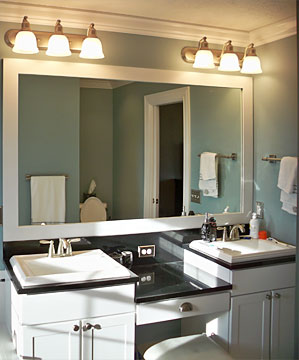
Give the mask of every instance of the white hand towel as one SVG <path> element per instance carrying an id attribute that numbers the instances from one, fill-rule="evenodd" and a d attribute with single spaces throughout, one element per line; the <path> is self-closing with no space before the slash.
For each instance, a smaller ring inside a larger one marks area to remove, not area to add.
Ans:
<path id="1" fill-rule="evenodd" d="M 65 221 L 66 204 L 65 203 L 66 198 L 65 195 L 65 176 L 31 176 L 31 220 L 32 224 L 38 224 L 43 222 L 48 223 L 64 223 Z"/>
<path id="2" fill-rule="evenodd" d="M 216 158 L 217 153 L 204 152 L 201 154 L 200 161 L 200 169 L 201 179 L 204 180 L 216 179 L 216 164 L 215 166 Z"/>
<path id="3" fill-rule="evenodd" d="M 288 194 L 293 193 L 297 178 L 297 167 L 298 159 L 295 157 L 283 157 L 281 161 L 279 174 L 278 178 L 278 182 L 277 186 L 282 190 Z"/>
<path id="4" fill-rule="evenodd" d="M 200 162 L 199 185 L 199 189 L 203 191 L 203 195 L 205 196 L 217 198 L 218 196 L 218 158 L 216 153 L 202 153 L 201 156 Z"/>

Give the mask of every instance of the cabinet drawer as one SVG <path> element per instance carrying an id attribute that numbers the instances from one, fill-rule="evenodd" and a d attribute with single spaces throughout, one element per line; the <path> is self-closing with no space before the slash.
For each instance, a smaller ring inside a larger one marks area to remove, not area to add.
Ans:
<path id="1" fill-rule="evenodd" d="M 92 289 L 61 292 L 30 295 L 18 295 L 12 284 L 12 304 L 17 314 L 20 325 L 31 325 L 45 323 L 50 323 L 58 321 L 64 321 L 116 314 L 126 313 L 135 311 L 134 295 L 135 293 L 135 284 L 129 284 L 125 285 L 113 286 Z"/>
<path id="2" fill-rule="evenodd" d="M 176 319 L 222 311 L 227 311 L 230 307 L 230 293 L 226 292 L 224 293 L 210 294 L 192 297 L 185 297 L 177 298 L 155 302 L 141 304 L 137 304 L 136 309 L 136 324 L 139 325 L 152 323 Z M 180 306 L 185 303 L 190 303 L 193 310 L 180 312 Z"/>

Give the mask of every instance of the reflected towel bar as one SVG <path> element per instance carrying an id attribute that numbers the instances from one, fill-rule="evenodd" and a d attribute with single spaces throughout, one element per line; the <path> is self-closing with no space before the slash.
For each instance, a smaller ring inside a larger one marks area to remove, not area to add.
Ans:
<path id="1" fill-rule="evenodd" d="M 225 158 L 235 160 L 237 160 L 237 153 L 232 153 L 231 155 L 227 155 L 217 154 L 216 156 L 219 158 Z M 196 155 L 199 157 L 201 157 L 201 154 Z"/>
<path id="2" fill-rule="evenodd" d="M 280 161 L 283 159 L 281 158 L 277 158 L 275 154 L 272 154 L 267 157 L 263 157 L 261 160 L 265 161 L 269 161 L 271 163 L 278 162 L 276 161 Z"/>
<path id="3" fill-rule="evenodd" d="M 70 177 L 69 176 L 64 174 L 59 175 L 61 174 L 56 175 L 50 174 L 52 175 L 25 175 L 26 180 L 30 180 L 32 176 L 64 176 L 66 180 Z"/>

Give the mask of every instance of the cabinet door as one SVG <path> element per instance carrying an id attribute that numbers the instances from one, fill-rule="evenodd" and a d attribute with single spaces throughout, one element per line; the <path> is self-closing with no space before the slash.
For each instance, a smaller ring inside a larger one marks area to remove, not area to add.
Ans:
<path id="1" fill-rule="evenodd" d="M 294 359 L 294 329 L 295 307 L 295 288 L 288 288 L 284 289 L 276 290 L 272 292 L 272 305 L 271 328 L 271 359 Z"/>
<path id="2" fill-rule="evenodd" d="M 20 351 L 19 355 L 39 358 L 43 360 L 81 360 L 81 353 L 80 330 L 76 331 L 80 326 L 80 321 L 73 321 L 71 322 L 54 323 L 50 324 L 31 326 L 22 326 L 23 336 L 23 347 Z M 78 328 L 74 328 L 74 326 L 78 326 Z"/>
<path id="3" fill-rule="evenodd" d="M 269 359 L 270 337 L 270 322 L 271 300 L 271 293 L 265 292 L 261 293 L 232 297 L 232 306 L 230 316 L 230 352 L 232 356 L 238 359 Z"/>
<path id="4" fill-rule="evenodd" d="M 135 327 L 135 313 L 87 319 L 83 321 L 83 360 L 130 360 L 134 359 L 134 349 Z"/>

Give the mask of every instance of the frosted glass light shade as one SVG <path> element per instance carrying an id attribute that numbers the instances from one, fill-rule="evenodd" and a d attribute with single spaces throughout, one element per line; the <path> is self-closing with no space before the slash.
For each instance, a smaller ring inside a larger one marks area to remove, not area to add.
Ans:
<path id="1" fill-rule="evenodd" d="M 193 66 L 193 68 L 210 69 L 211 69 L 215 68 L 214 61 L 214 59 L 212 51 L 208 50 L 198 50 L 196 54 L 195 59 Z"/>
<path id="2" fill-rule="evenodd" d="M 49 38 L 48 48 L 46 52 L 46 55 L 51 56 L 63 57 L 70 56 L 71 52 L 69 46 L 69 42 L 66 36 L 64 35 L 58 34 L 54 34 Z"/>
<path id="3" fill-rule="evenodd" d="M 218 70 L 223 71 L 239 71 L 240 69 L 238 56 L 234 53 L 224 53 L 221 58 L 220 63 Z"/>
<path id="4" fill-rule="evenodd" d="M 246 56 L 243 61 L 242 70 L 241 68 L 241 73 L 248 74 L 258 74 L 262 73 L 261 63 L 259 57 L 257 56 Z"/>
<path id="5" fill-rule="evenodd" d="M 85 38 L 82 44 L 82 48 L 79 56 L 82 58 L 91 59 L 100 59 L 104 58 L 104 54 L 102 48 L 102 44 L 99 38 L 93 37 L 89 37 Z"/>
<path id="6" fill-rule="evenodd" d="M 34 33 L 30 31 L 19 31 L 16 36 L 15 41 L 14 47 L 12 49 L 13 52 L 23 54 L 34 54 L 39 52 L 39 50 L 37 46 L 37 41 Z"/>

